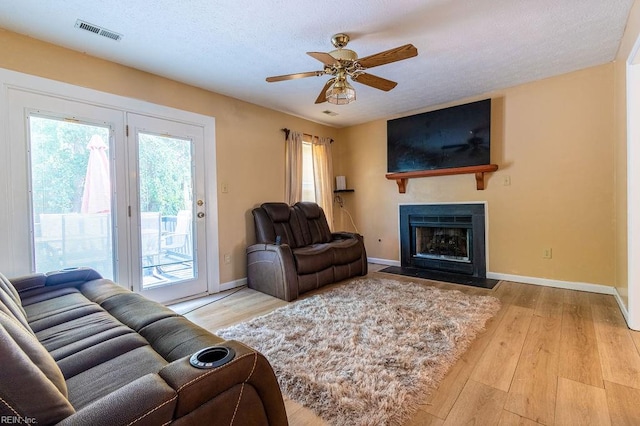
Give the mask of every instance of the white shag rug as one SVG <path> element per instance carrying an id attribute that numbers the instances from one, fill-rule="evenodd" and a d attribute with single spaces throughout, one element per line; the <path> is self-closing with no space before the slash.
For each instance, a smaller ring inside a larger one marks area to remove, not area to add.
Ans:
<path id="1" fill-rule="evenodd" d="M 283 394 L 309 408 L 326 421 L 335 425 L 399 425 L 406 421 L 430 391 L 434 390 L 447 371 L 466 349 L 485 324 L 500 308 L 500 300 L 490 296 L 470 296 L 456 290 L 442 290 L 425 285 L 378 278 L 364 278 L 311 297 L 296 301 L 261 317 L 214 332 L 222 338 L 240 340 L 264 354 L 273 367 Z"/>

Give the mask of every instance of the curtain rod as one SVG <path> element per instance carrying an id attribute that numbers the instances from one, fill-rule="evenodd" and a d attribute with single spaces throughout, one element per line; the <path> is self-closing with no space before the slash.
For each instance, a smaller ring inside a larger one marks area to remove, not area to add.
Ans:
<path id="1" fill-rule="evenodd" d="M 290 129 L 286 128 L 282 128 L 281 131 L 283 131 L 285 134 L 285 139 L 287 139 L 288 138 L 291 131 Z M 335 141 L 332 139 L 330 139 L 330 143 L 332 143 Z M 308 135 L 311 136 L 313 135 Z"/>

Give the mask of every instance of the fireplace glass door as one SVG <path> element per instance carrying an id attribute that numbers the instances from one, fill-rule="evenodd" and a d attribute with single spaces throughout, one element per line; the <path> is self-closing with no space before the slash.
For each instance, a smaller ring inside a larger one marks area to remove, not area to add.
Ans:
<path id="1" fill-rule="evenodd" d="M 414 228 L 416 233 L 415 238 L 415 256 L 424 258 L 435 259 L 442 259 L 452 261 L 470 263 L 470 246 L 469 229 L 466 228 L 454 227 L 418 226 Z"/>

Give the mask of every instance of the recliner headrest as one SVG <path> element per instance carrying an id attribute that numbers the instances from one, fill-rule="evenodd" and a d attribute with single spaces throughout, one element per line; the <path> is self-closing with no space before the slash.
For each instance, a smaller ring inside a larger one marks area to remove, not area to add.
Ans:
<path id="1" fill-rule="evenodd" d="M 289 206 L 285 203 L 271 202 L 273 203 L 263 203 L 261 206 L 266 212 L 270 218 L 274 223 L 283 222 L 288 222 L 289 220 L 291 211 Z"/>
<path id="2" fill-rule="evenodd" d="M 307 219 L 316 219 L 320 218 L 321 214 L 321 209 L 319 205 L 315 203 L 311 202 L 299 202 L 294 205 L 304 214 Z"/>

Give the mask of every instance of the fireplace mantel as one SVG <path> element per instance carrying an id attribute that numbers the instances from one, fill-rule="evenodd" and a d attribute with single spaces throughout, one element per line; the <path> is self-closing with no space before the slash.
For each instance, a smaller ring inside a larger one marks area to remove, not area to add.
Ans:
<path id="1" fill-rule="evenodd" d="M 408 179 L 416 178 L 462 174 L 475 174 L 477 190 L 485 190 L 484 177 L 484 173 L 498 171 L 498 164 L 487 164 L 489 165 L 472 166 L 455 168 L 428 170 L 416 171 L 397 173 L 389 173 L 385 175 L 387 179 L 396 181 L 400 193 L 405 193 Z"/>

